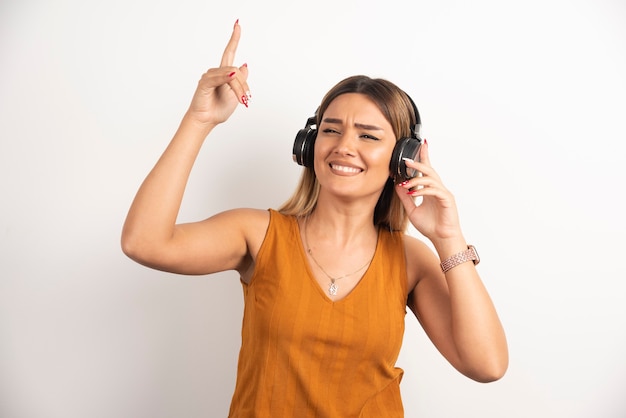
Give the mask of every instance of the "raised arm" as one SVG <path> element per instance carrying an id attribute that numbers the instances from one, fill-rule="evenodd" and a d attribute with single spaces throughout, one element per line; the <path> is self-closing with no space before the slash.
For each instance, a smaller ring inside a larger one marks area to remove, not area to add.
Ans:
<path id="1" fill-rule="evenodd" d="M 437 348 L 456 369 L 474 380 L 485 382 L 496 380 L 503 376 L 508 366 L 508 350 L 505 334 L 495 308 L 474 264 L 470 261 L 458 265 L 444 274 L 439 266 L 440 260 L 444 260 L 467 249 L 467 244 L 460 228 L 454 196 L 443 186 L 440 178 L 431 166 L 428 154 L 428 145 L 424 144 L 420 151 L 421 163 L 407 161 L 407 165 L 420 171 L 423 175 L 399 186 L 396 190 L 414 226 L 434 244 L 438 257 L 423 243 L 409 237 L 405 241 L 408 269 L 414 287 L 409 299 L 408 304 Z M 417 207 L 412 199 L 416 196 L 422 196 L 422 202 Z"/>
<path id="2" fill-rule="evenodd" d="M 205 139 L 215 126 L 227 120 L 239 103 L 248 106 L 249 90 L 247 82 L 248 72 L 247 64 L 236 68 L 233 64 L 241 30 L 237 21 L 234 26 L 232 35 L 224 51 L 220 66 L 209 70 L 201 77 L 191 103 L 170 143 L 139 189 L 128 213 L 122 232 L 121 242 L 124 253 L 137 262 L 157 269 L 186 274 L 203 274 L 230 269 L 242 270 L 249 261 L 247 235 L 250 219 L 256 219 L 248 215 L 251 210 L 238 210 L 220 214 L 201 222 L 186 224 L 175 224 L 187 182 L 195 160 Z"/>

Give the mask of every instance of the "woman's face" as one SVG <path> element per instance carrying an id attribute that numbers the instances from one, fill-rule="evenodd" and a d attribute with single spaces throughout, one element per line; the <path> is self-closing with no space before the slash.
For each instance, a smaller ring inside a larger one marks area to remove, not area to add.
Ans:
<path id="1" fill-rule="evenodd" d="M 346 197 L 354 197 L 370 195 L 377 200 L 389 176 L 389 165 L 396 138 L 391 125 L 373 101 L 363 94 L 347 93 L 339 96 L 332 101 L 322 116 L 314 148 L 314 164 L 315 172 L 322 189 Z"/>

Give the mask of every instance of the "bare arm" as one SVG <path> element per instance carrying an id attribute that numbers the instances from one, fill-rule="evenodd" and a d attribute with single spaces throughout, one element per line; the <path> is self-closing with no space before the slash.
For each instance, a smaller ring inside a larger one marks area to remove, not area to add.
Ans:
<path id="1" fill-rule="evenodd" d="M 408 269 L 414 287 L 409 299 L 408 304 L 437 348 L 458 371 L 475 380 L 485 382 L 496 380 L 503 376 L 508 366 L 508 349 L 504 331 L 492 301 L 473 263 L 468 262 L 459 265 L 443 274 L 439 262 L 468 248 L 460 228 L 454 198 L 444 187 L 435 171 L 430 166 L 427 143 L 420 152 L 422 163 L 407 162 L 408 166 L 413 166 L 423 173 L 422 177 L 414 179 L 396 189 L 415 227 L 431 240 L 436 250 L 437 256 L 424 244 L 411 237 L 405 239 Z M 417 207 L 410 195 L 423 197 L 423 202 Z M 418 188 L 412 193 L 406 194 L 413 186 Z"/>
<path id="2" fill-rule="evenodd" d="M 419 280 L 410 295 L 408 305 L 416 316 L 427 334 L 439 351 L 455 368 L 468 377 L 480 382 L 490 382 L 503 377 L 508 365 L 508 350 L 505 335 L 494 306 L 473 264 L 468 262 L 454 268 L 444 275 L 439 266 L 439 257 L 422 243 L 410 238 L 406 240 L 407 257 L 412 257 L 414 265 L 418 259 L 420 264 L 408 269 L 418 273 Z"/>
<path id="3" fill-rule="evenodd" d="M 139 189 L 129 211 L 123 228 L 121 240 L 123 251 L 131 258 L 144 265 L 163 270 L 188 274 L 204 274 L 229 269 L 243 269 L 249 258 L 248 248 L 249 244 L 248 228 L 263 222 L 263 215 L 249 216 L 249 210 L 233 211 L 218 215 L 201 222 L 186 224 L 175 224 L 187 182 L 195 160 L 205 139 L 216 126 L 229 118 L 239 103 L 247 106 L 248 92 L 247 78 L 248 74 L 247 66 L 237 67 L 232 66 L 240 35 L 240 26 L 236 23 L 223 55 L 220 67 L 209 69 L 201 78 L 191 103 L 170 143 Z"/>

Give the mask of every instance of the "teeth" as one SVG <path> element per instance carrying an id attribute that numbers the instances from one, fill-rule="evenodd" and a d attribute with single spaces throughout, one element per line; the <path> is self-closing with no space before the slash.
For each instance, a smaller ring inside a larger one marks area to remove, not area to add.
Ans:
<path id="1" fill-rule="evenodd" d="M 332 169 L 343 172 L 348 173 L 357 173 L 361 172 L 361 169 L 352 167 L 349 167 L 337 165 L 332 164 L 334 165 L 331 165 Z"/>

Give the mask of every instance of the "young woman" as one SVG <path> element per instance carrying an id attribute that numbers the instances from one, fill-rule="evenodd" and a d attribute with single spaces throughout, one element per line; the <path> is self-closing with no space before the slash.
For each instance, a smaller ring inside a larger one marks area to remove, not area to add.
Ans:
<path id="1" fill-rule="evenodd" d="M 234 209 L 195 223 L 177 224 L 176 220 L 189 174 L 204 140 L 216 125 L 226 121 L 238 105 L 249 106 L 248 66 L 232 66 L 241 31 L 237 22 L 218 69 L 213 67 L 202 76 L 191 103 L 173 139 L 140 188 L 128 214 L 122 234 L 122 248 L 129 257 L 149 267 L 184 274 L 206 274 L 227 270 L 237 270 L 244 288 L 245 306 L 236 386 L 230 409 L 230 417 L 403 417 L 399 385 L 403 371 L 395 366 L 403 337 L 406 308 L 410 308 L 442 355 L 460 372 L 479 382 L 498 380 L 509 365 L 506 338 L 492 302 L 476 270 L 477 254 L 462 235 L 454 199 L 430 164 L 427 141 L 420 146 L 416 157 L 393 162 L 399 141 L 408 138 L 421 142 L 414 129 L 420 119 L 412 100 L 402 90 L 386 80 L 357 76 L 341 81 L 327 93 L 305 135 L 312 140 L 301 181 L 294 195 L 278 210 Z M 433 243 L 436 254 L 421 241 L 404 233 L 409 222 Z M 418 176 L 398 176 L 390 161 L 406 170 L 420 172 Z"/>

